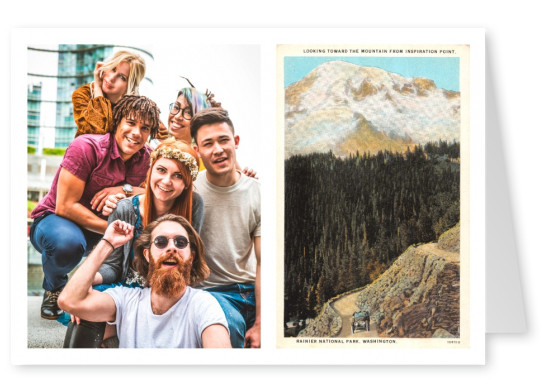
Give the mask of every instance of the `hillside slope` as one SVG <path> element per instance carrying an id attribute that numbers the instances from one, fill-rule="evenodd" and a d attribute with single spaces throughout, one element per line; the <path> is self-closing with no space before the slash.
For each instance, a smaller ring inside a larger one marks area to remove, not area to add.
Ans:
<path id="1" fill-rule="evenodd" d="M 460 258 L 459 254 L 460 236 L 460 229 L 458 225 L 441 235 L 438 243 L 430 243 L 418 246 L 412 246 L 403 253 L 384 274 L 358 296 L 358 307 L 369 309 L 376 321 L 380 336 L 417 338 L 428 337 L 459 337 L 460 295 Z"/>
<path id="2" fill-rule="evenodd" d="M 460 229 L 459 224 L 441 235 L 438 242 L 411 246 L 374 282 L 360 291 L 351 293 L 358 296 L 355 305 L 358 309 L 366 309 L 370 311 L 372 322 L 376 324 L 378 336 L 400 338 L 459 337 L 460 259 L 459 255 L 460 239 Z M 309 324 L 298 336 L 326 337 L 330 336 L 334 337 L 339 335 L 342 321 L 330 305 L 325 305 L 321 314 Z M 332 299 L 329 304 L 336 300 Z"/>

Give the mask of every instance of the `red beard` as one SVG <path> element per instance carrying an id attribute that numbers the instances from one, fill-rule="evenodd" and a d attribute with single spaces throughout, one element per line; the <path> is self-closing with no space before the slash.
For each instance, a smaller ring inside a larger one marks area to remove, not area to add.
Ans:
<path id="1" fill-rule="evenodd" d="M 178 254 L 170 253 L 161 257 L 155 262 L 150 255 L 149 263 L 148 282 L 153 292 L 160 294 L 166 297 L 174 297 L 181 293 L 190 283 L 190 278 L 192 261 L 191 257 L 184 261 Z M 164 262 L 176 263 L 176 267 L 168 268 L 162 268 Z"/>

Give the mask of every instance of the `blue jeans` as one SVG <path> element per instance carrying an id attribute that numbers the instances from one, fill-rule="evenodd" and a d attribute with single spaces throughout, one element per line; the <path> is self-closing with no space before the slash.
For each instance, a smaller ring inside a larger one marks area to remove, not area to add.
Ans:
<path id="1" fill-rule="evenodd" d="M 42 263 L 44 275 L 43 288 L 49 291 L 55 291 L 64 287 L 68 279 L 67 274 L 73 270 L 79 263 L 83 257 L 89 253 L 102 237 L 101 234 L 95 233 L 82 228 L 74 222 L 54 214 L 49 214 L 35 219 L 30 230 L 30 240 L 35 249 L 42 254 Z"/>
<path id="2" fill-rule="evenodd" d="M 229 327 L 231 344 L 233 348 L 244 348 L 245 334 L 248 329 L 254 324 L 256 317 L 255 284 L 233 284 L 205 289 L 216 298 L 223 310 Z"/>

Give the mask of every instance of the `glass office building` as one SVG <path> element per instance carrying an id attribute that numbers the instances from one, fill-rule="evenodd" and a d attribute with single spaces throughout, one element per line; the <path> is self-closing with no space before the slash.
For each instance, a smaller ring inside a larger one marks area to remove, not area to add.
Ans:
<path id="1" fill-rule="evenodd" d="M 40 82 L 39 84 L 33 84 L 29 85 L 28 91 L 27 112 L 28 144 L 33 146 L 37 146 L 39 137 L 40 121 L 41 95 L 42 86 Z"/>
<path id="2" fill-rule="evenodd" d="M 76 125 L 74 121 L 73 116 L 71 97 L 74 90 L 82 85 L 93 81 L 93 73 L 97 61 L 108 58 L 113 52 L 113 47 L 95 47 L 88 45 L 59 45 L 57 88 L 55 130 L 55 147 L 66 147 L 73 140 L 76 130 Z"/>

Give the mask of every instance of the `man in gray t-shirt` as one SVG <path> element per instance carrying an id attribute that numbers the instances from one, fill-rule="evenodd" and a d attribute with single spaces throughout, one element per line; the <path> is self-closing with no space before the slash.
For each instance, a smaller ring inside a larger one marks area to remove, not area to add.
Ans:
<path id="1" fill-rule="evenodd" d="M 133 237 L 133 225 L 117 220 L 109 225 L 102 239 L 69 281 L 59 297 L 59 307 L 81 319 L 96 322 L 109 322 L 116 325 L 121 348 L 166 348 L 231 347 L 226 319 L 218 302 L 208 293 L 190 287 L 203 281 L 209 273 L 204 257 L 203 245 L 200 237 L 185 218 L 168 213 L 149 224 L 135 242 L 136 262 L 134 266 L 140 274 L 147 277 L 147 285 L 145 289 L 121 286 L 101 292 L 90 288 L 95 274 L 103 262 L 114 249 L 125 244 Z"/>
<path id="2" fill-rule="evenodd" d="M 233 124 L 225 110 L 220 108 L 207 108 L 197 113 L 192 119 L 190 126 L 191 134 L 196 143 L 196 149 L 206 169 L 200 173 L 195 183 L 196 188 L 204 202 L 204 218 L 201 236 L 205 244 L 205 252 L 206 260 L 211 272 L 208 278 L 198 286 L 208 291 L 217 299 L 225 313 L 228 322 L 232 347 L 260 348 L 261 302 L 260 298 L 261 252 L 261 199 L 260 182 L 243 174 L 238 168 L 236 157 L 236 150 L 239 144 L 239 136 L 234 134 Z"/>

